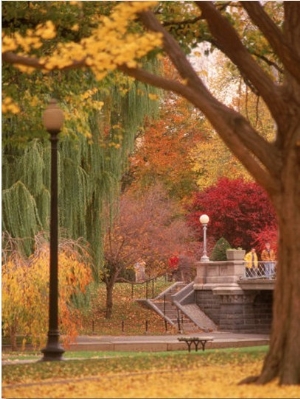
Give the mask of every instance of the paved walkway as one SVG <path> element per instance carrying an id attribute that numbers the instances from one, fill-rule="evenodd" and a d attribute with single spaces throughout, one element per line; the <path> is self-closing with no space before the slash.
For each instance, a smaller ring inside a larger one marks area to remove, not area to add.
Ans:
<path id="1" fill-rule="evenodd" d="M 148 335 L 132 336 L 81 336 L 77 337 L 76 343 L 70 345 L 63 356 L 64 360 L 68 360 L 68 351 L 128 351 L 147 352 L 170 351 L 187 350 L 187 344 L 184 342 L 179 342 L 177 338 L 184 337 L 209 337 L 214 339 L 206 343 L 205 349 L 222 348 L 231 348 L 255 346 L 265 345 L 269 345 L 269 335 L 265 334 L 248 334 L 221 332 L 213 332 L 207 334 L 202 333 L 194 334 L 163 335 L 157 336 Z M 2 360 L 2 365 L 9 364 L 27 363 L 36 362 L 36 360 L 20 360 L 18 361 Z M 194 344 L 191 349 L 194 351 Z"/>
<path id="2" fill-rule="evenodd" d="M 132 336 L 79 336 L 76 342 L 70 346 L 69 350 L 75 351 L 78 350 L 121 351 L 166 351 L 187 349 L 187 345 L 183 342 L 179 342 L 178 338 L 187 336 L 198 337 L 209 337 L 213 338 L 213 341 L 207 342 L 206 348 L 223 348 L 265 345 L 269 344 L 269 334 L 248 334 L 224 332 L 213 332 L 211 333 L 181 334 L 175 335 L 165 335 L 155 336 L 144 334 L 146 335 Z"/>

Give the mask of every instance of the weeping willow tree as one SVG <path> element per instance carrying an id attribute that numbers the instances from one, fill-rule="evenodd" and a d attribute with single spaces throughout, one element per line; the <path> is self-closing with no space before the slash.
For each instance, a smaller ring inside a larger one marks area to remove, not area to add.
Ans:
<path id="1" fill-rule="evenodd" d="M 50 147 L 49 138 L 42 125 L 41 116 L 51 96 L 56 98 L 65 115 L 65 124 L 60 135 L 58 161 L 59 185 L 59 230 L 61 237 L 76 239 L 82 236 L 88 244 L 94 260 L 94 278 L 98 280 L 104 267 L 103 260 L 102 238 L 111 219 L 104 215 L 104 210 L 108 205 L 111 209 L 111 215 L 117 211 L 117 201 L 120 191 L 120 182 L 126 167 L 128 155 L 132 150 L 137 132 L 141 132 L 144 118 L 154 116 L 157 109 L 157 102 L 150 99 L 158 90 L 116 72 L 98 83 L 90 70 L 60 71 L 52 71 L 46 74 L 39 71 L 33 71 L 28 75 L 21 70 L 5 64 L 2 69 L 2 87 L 4 100 L 12 99 L 15 105 L 6 107 L 8 111 L 2 118 L 2 212 L 3 246 L 17 238 L 18 250 L 27 256 L 32 253 L 35 241 L 33 236 L 42 231 L 46 237 L 49 230 L 50 212 Z M 16 31 L 22 34 L 43 25 L 44 34 L 49 20 L 58 25 L 55 43 L 72 39 L 78 42 L 83 38 L 88 36 L 97 24 L 101 15 L 108 15 L 115 2 L 38 2 L 6 1 L 2 8 L 2 28 L 9 37 Z M 53 42 L 45 37 L 43 49 L 35 48 L 34 53 L 41 55 L 52 51 Z M 152 57 L 145 61 L 145 67 L 154 73 L 160 65 Z"/>
<path id="2" fill-rule="evenodd" d="M 145 116 L 154 117 L 157 110 L 157 102 L 150 99 L 149 94 L 154 94 L 155 90 L 148 91 L 150 87 L 127 78 L 119 82 L 117 74 L 93 91 L 89 98 L 92 106 L 79 108 L 79 118 L 72 118 L 74 104 L 69 105 L 67 101 L 61 101 L 61 106 L 67 115 L 65 126 L 59 141 L 58 170 L 59 178 L 59 219 L 60 235 L 72 239 L 83 237 L 89 244 L 94 261 L 94 278 L 98 281 L 103 268 L 102 238 L 110 221 L 104 217 L 104 206 L 118 203 L 117 199 L 120 193 L 121 179 L 127 165 L 128 156 L 133 149 L 136 136 L 142 127 Z M 40 231 L 48 232 L 49 228 L 50 208 L 50 144 L 47 138 L 30 139 L 28 142 L 16 145 L 9 137 L 15 137 L 19 124 L 18 115 L 3 116 L 2 172 L 3 180 L 2 207 L 3 218 L 4 246 L 6 237 L 19 239 L 19 249 L 27 256 L 33 252 L 34 236 Z M 99 110 L 94 104 L 103 104 Z M 156 68 L 154 64 L 149 63 L 149 67 Z M 111 211 L 117 211 L 117 207 Z"/>

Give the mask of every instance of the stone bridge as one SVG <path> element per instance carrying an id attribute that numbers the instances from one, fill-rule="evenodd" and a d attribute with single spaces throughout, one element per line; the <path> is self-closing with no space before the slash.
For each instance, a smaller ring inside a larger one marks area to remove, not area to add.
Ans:
<path id="1" fill-rule="evenodd" d="M 194 300 L 197 304 L 218 327 L 219 331 L 226 331 L 250 333 L 269 333 L 272 319 L 272 308 L 274 284 L 274 280 L 258 278 L 246 279 L 244 260 L 239 261 L 201 262 L 196 263 L 197 274 L 193 284 L 194 294 Z"/>

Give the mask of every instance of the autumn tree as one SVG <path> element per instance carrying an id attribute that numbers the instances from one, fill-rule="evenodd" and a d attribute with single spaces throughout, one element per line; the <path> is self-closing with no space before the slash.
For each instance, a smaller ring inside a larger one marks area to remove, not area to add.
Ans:
<path id="1" fill-rule="evenodd" d="M 134 152 L 130 157 L 130 167 L 125 177 L 127 177 L 127 183 L 134 185 L 135 189 L 145 190 L 158 182 L 163 184 L 170 196 L 180 201 L 184 201 L 197 187 L 195 183 L 197 179 L 197 174 L 193 169 L 193 164 L 190 155 L 191 151 L 198 142 L 205 143 L 205 136 L 202 132 L 203 119 L 201 113 L 183 98 L 171 93 L 162 97 L 161 95 L 159 113 L 156 118 L 145 123 L 143 134 L 137 138 Z M 177 72 L 166 58 L 162 64 L 165 75 L 174 78 Z"/>
<path id="2" fill-rule="evenodd" d="M 268 228 L 261 231 L 256 234 L 254 234 L 255 240 L 254 245 L 260 253 L 261 252 L 266 248 L 265 247 L 266 242 L 269 242 L 271 246 L 275 251 L 276 255 L 278 251 L 278 230 L 274 225 L 274 228 Z"/>
<path id="3" fill-rule="evenodd" d="M 35 68 L 47 72 L 57 69 L 61 70 L 80 67 L 91 68 L 97 79 L 102 79 L 104 75 L 117 68 L 138 80 L 177 93 L 189 101 L 204 114 L 225 143 L 256 181 L 266 190 L 276 212 L 279 231 L 278 254 L 278 270 L 274 293 L 273 316 L 269 351 L 265 359 L 261 374 L 254 380 L 262 385 L 278 377 L 280 384 L 300 384 L 299 308 L 300 275 L 299 270 L 300 244 L 298 239 L 300 231 L 300 161 L 300 6 L 300 2 L 270 2 L 244 1 L 239 3 L 198 1 L 194 2 L 130 2 L 118 3 L 110 17 L 101 20 L 89 37 L 78 42 L 72 41 L 62 44 L 53 43 L 53 51 L 48 55 L 34 52 L 29 45 L 33 34 L 27 31 L 27 42 L 14 35 L 3 35 L 3 62 L 27 68 Z M 187 55 L 188 49 L 204 42 L 224 53 L 234 70 L 240 74 L 252 91 L 264 101 L 274 121 L 275 139 L 271 141 L 262 136 L 250 120 L 235 109 L 218 99 L 205 84 L 202 76 L 190 62 Z M 172 80 L 143 69 L 138 61 L 154 48 L 161 49 L 171 60 L 180 75 L 180 79 Z M 130 22 L 137 28 L 137 17 L 146 30 L 126 31 Z"/>
<path id="4" fill-rule="evenodd" d="M 275 212 L 267 194 L 263 188 L 254 182 L 248 182 L 241 179 L 237 179 L 231 180 L 227 178 L 220 178 L 216 184 L 202 191 L 194 193 L 193 199 L 188 206 L 187 220 L 201 238 L 202 230 L 199 221 L 199 217 L 204 213 L 208 214 L 210 218 L 209 229 L 209 236 L 213 236 L 216 242 L 222 237 L 226 239 L 232 247 L 242 247 L 248 251 L 255 243 L 259 234 L 267 231 L 272 232 L 277 229 Z"/>
<path id="5" fill-rule="evenodd" d="M 35 346 L 39 348 L 46 343 L 47 334 L 49 291 L 48 277 L 49 273 L 49 245 L 45 236 L 40 234 L 35 236 L 35 251 L 29 258 L 21 256 L 20 252 L 16 250 L 16 239 L 10 238 L 6 240 L 7 246 L 2 249 L 2 330 L 5 336 L 9 336 L 13 350 L 17 350 L 17 334 L 25 337 L 23 343 L 30 342 Z M 59 261 L 60 269 L 59 292 L 59 322 L 64 336 L 63 340 L 66 345 L 76 337 L 80 323 L 80 313 L 72 301 L 72 297 L 84 292 L 92 280 L 91 267 L 89 263 L 90 257 L 81 241 L 64 240 L 59 246 Z"/>
<path id="6" fill-rule="evenodd" d="M 180 209 L 174 200 L 170 199 L 162 185 L 156 184 L 143 193 L 129 190 L 122 194 L 119 207 L 119 211 L 115 216 L 111 226 L 105 235 L 104 254 L 104 267 L 103 280 L 106 285 L 106 317 L 110 318 L 113 308 L 113 289 L 116 282 L 121 281 L 125 270 L 134 270 L 134 265 L 141 257 L 146 263 L 146 275 L 150 278 L 166 273 L 169 259 L 174 252 L 181 253 L 185 252 L 189 249 L 194 255 L 195 241 L 192 231 L 187 225 L 184 218 L 180 214 Z"/>
<path id="7" fill-rule="evenodd" d="M 239 161 L 229 150 L 221 139 L 212 129 L 207 120 L 206 120 L 202 128 L 205 133 L 206 139 L 199 142 L 196 142 L 194 148 L 191 149 L 190 156 L 193 171 L 197 178 L 196 183 L 200 190 L 205 189 L 215 184 L 219 178 L 225 176 L 232 179 L 242 177 L 251 181 L 251 177 Z"/>

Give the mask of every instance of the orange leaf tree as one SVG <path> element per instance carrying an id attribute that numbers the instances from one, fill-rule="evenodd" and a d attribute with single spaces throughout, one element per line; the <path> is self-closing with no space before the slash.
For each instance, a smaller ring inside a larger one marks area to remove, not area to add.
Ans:
<path id="1" fill-rule="evenodd" d="M 129 183 L 134 183 L 135 189 L 145 190 L 158 182 L 162 183 L 165 188 L 171 197 L 181 201 L 190 196 L 191 192 L 197 188 L 195 183 L 198 174 L 193 171 L 193 164 L 190 154 L 196 143 L 203 143 L 206 139 L 202 131 L 203 121 L 200 112 L 184 99 L 174 94 L 170 94 L 163 98 L 163 106 L 160 107 L 160 113 L 157 119 L 147 123 L 143 135 L 137 138 L 135 150 L 130 158 L 131 162 L 131 167 L 128 173 L 130 177 Z M 176 71 L 167 59 L 163 60 L 164 73 L 168 76 L 176 76 Z"/>

